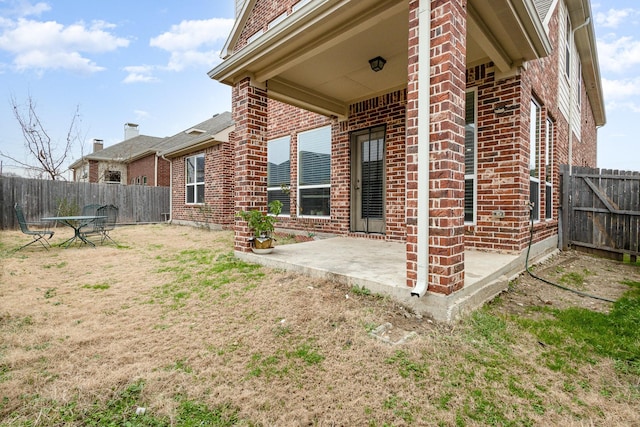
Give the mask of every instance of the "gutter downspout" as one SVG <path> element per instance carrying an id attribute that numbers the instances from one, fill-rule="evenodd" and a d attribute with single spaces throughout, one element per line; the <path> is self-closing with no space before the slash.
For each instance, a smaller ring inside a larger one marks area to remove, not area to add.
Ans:
<path id="1" fill-rule="evenodd" d="M 156 155 L 154 159 L 155 163 L 154 168 L 154 186 L 158 187 L 158 156 Z"/>
<path id="2" fill-rule="evenodd" d="M 572 154 L 573 136 L 573 113 L 575 100 L 574 89 L 574 68 L 573 64 L 570 64 L 570 75 L 571 73 L 569 84 L 570 95 L 569 110 L 569 139 L 568 154 L 569 172 L 569 176 L 572 176 L 573 152 Z M 590 23 L 590 17 L 587 17 L 583 23 L 571 31 L 571 45 L 568 47 L 573 51 L 575 44 L 575 35 L 576 31 L 584 27 Z M 576 57 L 578 53 L 576 48 Z M 581 91 L 581 88 L 577 89 Z M 580 61 L 579 56 L 578 59 Z"/>
<path id="3" fill-rule="evenodd" d="M 172 221 L 172 197 L 173 191 L 172 193 L 173 185 L 173 173 L 172 162 L 168 159 L 162 154 L 160 157 L 165 160 L 169 162 L 170 166 L 170 192 L 169 203 L 170 201 L 169 210 L 169 218 L 167 222 L 171 223 Z"/>
<path id="4" fill-rule="evenodd" d="M 418 55 L 418 188 L 417 243 L 417 279 L 415 287 L 411 291 L 411 296 L 421 297 L 425 295 L 428 287 L 429 267 L 428 260 L 429 242 L 429 193 L 430 127 L 430 32 L 431 0 L 421 0 L 418 13 L 419 18 L 418 29 L 419 38 Z"/>

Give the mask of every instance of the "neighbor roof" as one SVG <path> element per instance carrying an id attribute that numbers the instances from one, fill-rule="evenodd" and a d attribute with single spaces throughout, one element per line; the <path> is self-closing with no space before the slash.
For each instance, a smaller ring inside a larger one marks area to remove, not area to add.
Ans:
<path id="1" fill-rule="evenodd" d="M 225 112 L 215 115 L 211 118 L 190 127 L 172 136 L 167 138 L 155 147 L 159 155 L 164 156 L 173 157 L 177 156 L 223 142 L 227 142 L 229 132 L 233 129 L 234 123 L 230 112 Z"/>
<path id="2" fill-rule="evenodd" d="M 127 163 L 149 154 L 155 152 L 155 147 L 167 138 L 156 137 L 145 135 L 139 135 L 108 147 L 104 149 L 84 156 L 70 165 L 69 168 L 73 169 L 81 165 L 85 160 L 120 162 Z"/>

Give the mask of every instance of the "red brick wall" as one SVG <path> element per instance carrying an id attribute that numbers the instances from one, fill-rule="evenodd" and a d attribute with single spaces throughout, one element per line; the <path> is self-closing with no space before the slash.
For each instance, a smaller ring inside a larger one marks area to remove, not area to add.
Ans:
<path id="1" fill-rule="evenodd" d="M 122 182 L 126 185 L 137 185 L 135 184 L 143 185 L 144 183 L 143 177 L 147 176 L 147 181 L 146 185 L 151 186 L 155 186 L 155 155 L 153 154 L 131 162 L 127 166 L 127 176 L 128 182 Z"/>
<path id="2" fill-rule="evenodd" d="M 89 160 L 89 182 L 94 183 L 100 182 L 99 181 L 99 176 L 98 178 L 99 173 L 98 168 L 98 162 L 93 160 Z"/>
<path id="3" fill-rule="evenodd" d="M 235 152 L 235 197 L 234 201 L 235 212 L 254 209 L 262 209 L 266 212 L 267 193 L 266 189 L 267 177 L 267 131 L 268 101 L 266 91 L 255 87 L 250 84 L 251 79 L 247 78 L 237 83 L 232 92 L 233 117 L 235 124 L 234 140 Z M 250 244 L 249 239 L 252 234 L 245 222 L 237 219 L 235 223 L 235 250 L 242 251 L 250 251 Z"/>
<path id="4" fill-rule="evenodd" d="M 258 0 L 255 5 L 249 17 L 236 45 L 236 50 L 240 49 L 246 45 L 247 39 L 260 30 L 267 31 L 267 25 L 275 18 L 285 12 L 291 13 L 291 8 L 300 0 Z"/>
<path id="5" fill-rule="evenodd" d="M 166 160 L 162 158 L 158 158 L 158 165 L 157 163 L 158 173 L 157 178 L 158 182 L 155 184 L 158 186 L 169 186 L 171 178 L 170 177 L 170 161 Z"/>
<path id="6" fill-rule="evenodd" d="M 172 219 L 176 220 L 215 224 L 220 225 L 224 228 L 230 228 L 234 221 L 233 198 L 233 164 L 232 143 L 228 142 L 216 145 L 212 147 L 173 159 L 172 213 Z M 204 153 L 205 157 L 205 203 L 200 205 L 186 204 L 185 158 Z"/>
<path id="7" fill-rule="evenodd" d="M 385 162 L 386 184 L 385 205 L 386 225 L 385 236 L 386 240 L 406 241 L 405 200 L 406 182 L 405 177 L 406 121 L 406 90 L 401 90 L 376 97 L 350 106 L 348 121 L 341 124 L 337 142 L 336 161 L 341 167 L 335 178 L 337 192 L 341 193 L 339 200 L 345 204 L 345 217 L 348 227 L 350 204 L 350 171 L 351 167 L 350 146 L 350 133 L 356 131 L 379 125 L 386 125 L 386 157 Z"/>
<path id="8" fill-rule="evenodd" d="M 430 59 L 422 58 L 423 62 L 430 61 L 431 77 L 429 90 L 431 107 L 429 141 L 419 141 L 418 134 L 419 118 L 418 110 L 419 22 L 419 1 L 414 0 L 409 3 L 409 57 L 407 107 L 407 204 L 407 286 L 414 287 L 417 280 L 417 250 L 418 218 L 422 213 L 418 213 L 418 167 L 429 167 L 429 191 L 428 290 L 448 295 L 464 286 L 464 131 L 466 32 L 466 0 L 431 1 L 431 40 Z M 419 144 L 429 143 L 429 162 L 417 158 Z"/>
<path id="9" fill-rule="evenodd" d="M 486 64 L 467 69 L 467 83 L 469 88 L 477 87 L 478 107 L 477 221 L 475 225 L 467 225 L 465 242 L 468 247 L 515 252 L 519 252 L 526 248 L 530 240 L 529 181 L 529 144 L 530 104 L 533 97 L 541 104 L 541 158 L 545 158 L 546 118 L 551 118 L 554 124 L 552 160 L 552 220 L 545 220 L 544 181 L 540 183 L 541 198 L 540 219 L 534 226 L 534 242 L 556 235 L 558 230 L 559 178 L 559 165 L 568 163 L 568 122 L 559 109 L 557 92 L 560 78 L 564 78 L 559 72 L 558 42 L 562 39 L 558 33 L 558 12 L 556 9 L 549 24 L 550 43 L 555 47 L 548 57 L 528 62 L 518 75 L 506 79 L 496 80 L 494 64 Z M 573 155 L 575 164 L 595 165 L 596 155 L 596 130 L 590 105 L 583 86 L 582 141 L 574 136 Z M 492 219 L 492 212 L 498 209 L 505 211 L 504 219 Z M 497 106 L 514 107 L 501 114 L 493 113 Z M 543 166 L 541 173 L 542 180 L 546 174 Z"/>
<path id="10" fill-rule="evenodd" d="M 373 98 L 350 106 L 349 120 L 338 124 L 336 120 L 269 99 L 268 140 L 289 135 L 291 139 L 291 205 L 293 211 L 290 216 L 281 216 L 278 227 L 305 231 L 312 233 L 320 232 L 342 234 L 348 233 L 350 228 L 351 200 L 351 160 L 350 137 L 351 132 L 382 124 L 386 125 L 386 148 L 387 152 L 386 165 L 387 186 L 386 195 L 386 240 L 405 241 L 404 197 L 405 189 L 404 169 L 405 147 L 405 117 L 406 91 L 403 90 Z M 319 218 L 297 217 L 295 210 L 297 166 L 297 135 L 301 132 L 332 124 L 331 218 Z"/>

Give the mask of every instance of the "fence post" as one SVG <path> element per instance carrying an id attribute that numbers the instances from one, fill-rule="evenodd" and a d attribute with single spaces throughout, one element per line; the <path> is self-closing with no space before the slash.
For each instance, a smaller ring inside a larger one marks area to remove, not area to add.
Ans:
<path id="1" fill-rule="evenodd" d="M 559 230 L 560 248 L 563 252 L 569 250 L 570 240 L 570 229 L 571 225 L 569 221 L 571 190 L 570 182 L 572 177 L 568 172 L 568 167 L 565 165 L 561 165 L 560 170 L 560 182 L 561 186 L 560 199 Z"/>

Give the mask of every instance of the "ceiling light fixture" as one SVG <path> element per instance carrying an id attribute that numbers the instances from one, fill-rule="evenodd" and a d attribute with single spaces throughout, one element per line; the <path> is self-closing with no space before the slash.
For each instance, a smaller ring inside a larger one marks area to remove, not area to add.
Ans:
<path id="1" fill-rule="evenodd" d="M 371 69 L 375 72 L 381 71 L 384 67 L 387 61 L 382 57 L 378 56 L 374 58 L 369 60 L 369 62 Z"/>

